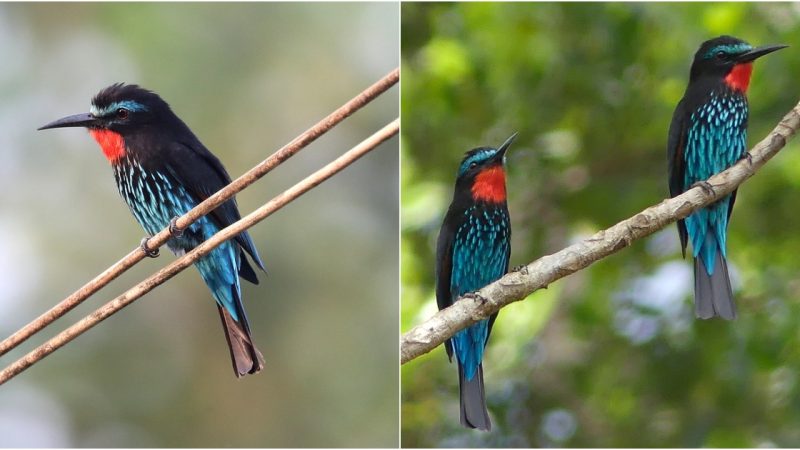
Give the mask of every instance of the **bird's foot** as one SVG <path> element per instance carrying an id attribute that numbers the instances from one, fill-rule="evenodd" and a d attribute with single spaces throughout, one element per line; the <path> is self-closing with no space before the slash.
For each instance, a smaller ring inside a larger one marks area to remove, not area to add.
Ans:
<path id="1" fill-rule="evenodd" d="M 747 160 L 748 163 L 751 167 L 753 164 L 753 155 L 748 151 L 746 151 L 744 156 L 743 158 Z"/>
<path id="2" fill-rule="evenodd" d="M 177 222 L 178 218 L 177 216 L 171 219 L 169 223 L 169 228 L 168 228 L 173 237 L 179 238 L 183 235 L 184 231 L 184 229 L 177 226 Z"/>
<path id="3" fill-rule="evenodd" d="M 705 192 L 710 195 L 714 195 L 715 193 L 714 187 L 709 183 L 706 181 L 699 181 L 690 186 L 690 189 L 697 187 L 699 187 Z"/>
<path id="4" fill-rule="evenodd" d="M 155 258 L 159 256 L 159 249 L 157 248 L 153 250 L 151 250 L 148 246 L 148 241 L 151 237 L 144 237 L 140 243 L 140 247 L 143 251 L 146 257 Z"/>

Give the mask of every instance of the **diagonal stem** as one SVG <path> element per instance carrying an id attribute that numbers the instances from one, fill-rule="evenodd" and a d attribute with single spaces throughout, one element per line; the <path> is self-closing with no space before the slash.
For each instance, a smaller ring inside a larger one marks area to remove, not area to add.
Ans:
<path id="1" fill-rule="evenodd" d="M 782 149 L 800 127 L 800 102 L 777 125 L 774 130 L 753 148 L 746 157 L 724 171 L 709 178 L 708 184 L 712 189 L 708 191 L 699 186 L 692 188 L 680 195 L 663 201 L 584 240 L 551 255 L 544 256 L 484 287 L 472 295 L 460 298 L 451 305 L 413 328 L 401 336 L 401 365 L 406 363 L 432 350 L 459 331 L 491 315 L 509 304 L 523 299 L 537 290 L 547 287 L 551 283 L 584 268 L 601 259 L 628 247 L 632 243 L 657 231 L 705 206 L 718 200 L 736 189 Z"/>

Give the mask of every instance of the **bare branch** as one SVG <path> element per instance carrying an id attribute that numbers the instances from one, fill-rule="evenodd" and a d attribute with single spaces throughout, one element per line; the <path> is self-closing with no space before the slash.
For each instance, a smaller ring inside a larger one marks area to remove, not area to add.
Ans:
<path id="1" fill-rule="evenodd" d="M 224 242 L 232 238 L 263 220 L 276 211 L 339 172 L 382 143 L 396 134 L 399 129 L 399 118 L 395 120 L 332 162 L 274 198 L 259 208 L 238 221 L 225 228 L 189 252 L 79 321 L 4 369 L 0 373 L 0 385 L 6 382 L 40 360 L 115 313 L 183 270 Z"/>
<path id="2" fill-rule="evenodd" d="M 751 157 L 743 159 L 733 166 L 708 180 L 714 192 L 708 192 L 698 186 L 676 197 L 668 199 L 582 241 L 553 254 L 542 257 L 523 267 L 520 271 L 508 273 L 500 279 L 471 295 L 467 295 L 401 336 L 401 363 L 404 364 L 430 351 L 462 329 L 488 317 L 510 303 L 521 300 L 537 290 L 546 287 L 550 284 L 628 246 L 633 242 L 655 232 L 730 193 L 751 176 L 780 150 L 800 127 L 800 102 L 781 121 L 770 134 L 755 146 L 750 153 Z"/>
<path id="3" fill-rule="evenodd" d="M 399 79 L 399 69 L 395 69 L 378 81 L 310 128 L 253 168 L 179 218 L 176 223 L 179 228 L 184 229 L 203 216 L 259 179 L 286 160 L 307 146 L 315 140 L 397 83 Z M 142 260 L 145 256 L 139 245 L 133 251 L 46 312 L 4 340 L 0 344 L 0 356 L 11 350 L 80 304 L 96 292 Z M 157 249 L 166 243 L 171 236 L 166 228 L 148 240 L 147 246 L 151 249 Z"/>

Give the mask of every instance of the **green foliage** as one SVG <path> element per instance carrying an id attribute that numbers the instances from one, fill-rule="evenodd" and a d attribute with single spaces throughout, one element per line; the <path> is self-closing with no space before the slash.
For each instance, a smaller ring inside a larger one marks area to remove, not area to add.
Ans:
<path id="1" fill-rule="evenodd" d="M 751 86 L 750 146 L 763 137 L 800 98 L 795 74 L 800 70 L 798 12 L 791 4 L 511 3 L 411 3 L 402 5 L 402 214 L 402 330 L 406 330 L 436 311 L 433 289 L 434 243 L 452 188 L 456 169 L 462 153 L 479 145 L 498 145 L 515 130 L 520 134 L 508 154 L 510 206 L 513 234 L 511 266 L 525 263 L 629 216 L 667 196 L 665 146 L 671 114 L 686 85 L 691 59 L 702 40 L 729 33 L 757 45 L 785 42 L 793 47 L 757 61 Z M 740 190 L 730 228 L 729 253 L 740 317 L 734 322 L 694 320 L 690 262 L 682 260 L 676 231 L 673 226 L 502 311 L 486 354 L 486 382 L 489 407 L 495 426 L 491 433 L 472 432 L 459 427 L 456 371 L 440 348 L 402 367 L 402 438 L 404 446 L 800 446 L 797 374 L 800 368 L 800 336 L 797 332 L 800 288 L 800 213 L 800 162 L 793 142 Z"/>

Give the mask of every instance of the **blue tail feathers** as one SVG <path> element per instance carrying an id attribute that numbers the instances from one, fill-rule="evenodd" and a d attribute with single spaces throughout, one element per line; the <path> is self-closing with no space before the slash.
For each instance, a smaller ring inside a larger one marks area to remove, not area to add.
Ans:
<path id="1" fill-rule="evenodd" d="M 707 207 L 696 211 L 685 220 L 687 231 L 692 244 L 693 256 L 702 260 L 709 276 L 714 273 L 717 253 L 721 253 L 722 258 L 726 258 L 726 245 L 728 216 L 730 197 L 726 197 Z"/>
<path id="2" fill-rule="evenodd" d="M 210 290 L 217 303 L 226 309 L 236 321 L 240 321 L 241 297 L 240 281 L 238 274 L 240 262 L 239 255 L 234 245 L 230 241 L 223 244 L 205 257 L 198 260 L 195 264 L 201 276 Z"/>
<path id="3" fill-rule="evenodd" d="M 453 344 L 455 348 L 455 353 L 463 369 L 463 375 L 466 380 L 470 381 L 474 378 L 476 373 L 482 362 L 484 350 L 488 334 L 488 327 L 489 319 L 479 322 L 465 329 L 459 331 L 453 338 Z"/>

